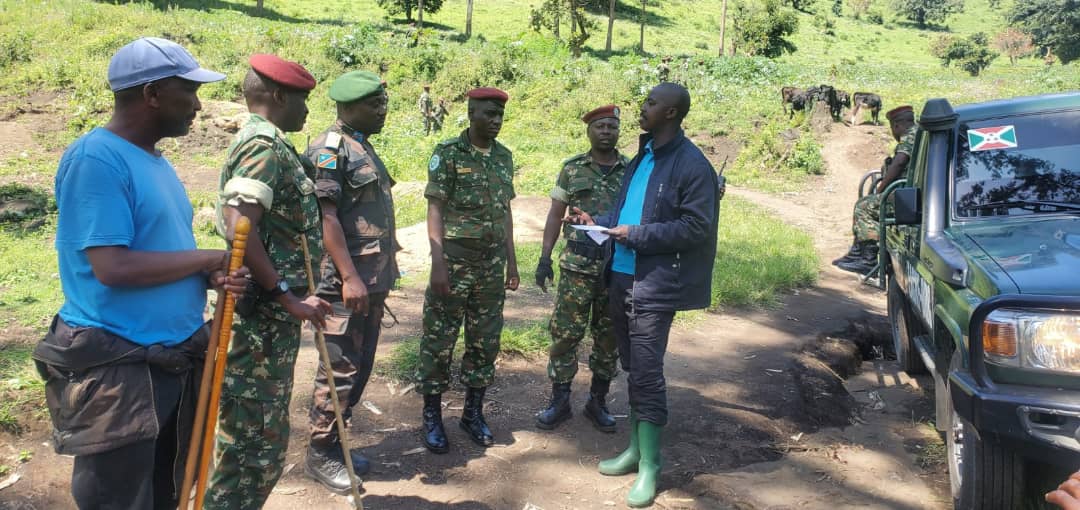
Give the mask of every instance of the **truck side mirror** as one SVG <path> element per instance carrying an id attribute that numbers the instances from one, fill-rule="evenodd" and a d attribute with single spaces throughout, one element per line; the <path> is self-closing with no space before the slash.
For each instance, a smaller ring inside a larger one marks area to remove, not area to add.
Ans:
<path id="1" fill-rule="evenodd" d="M 921 223 L 921 201 L 920 190 L 916 188 L 905 187 L 896 189 L 892 194 L 894 210 L 895 225 L 915 225 Z"/>

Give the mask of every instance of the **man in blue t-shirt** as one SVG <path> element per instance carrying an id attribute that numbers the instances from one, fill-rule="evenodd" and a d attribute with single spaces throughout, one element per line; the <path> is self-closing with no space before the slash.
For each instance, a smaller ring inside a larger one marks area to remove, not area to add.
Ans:
<path id="1" fill-rule="evenodd" d="M 57 453 L 75 455 L 71 492 L 79 508 L 175 509 L 184 464 L 182 455 L 191 431 L 197 369 L 209 341 L 203 318 L 207 286 L 223 286 L 231 292 L 243 293 L 245 268 L 226 277 L 227 251 L 197 249 L 192 229 L 192 206 L 174 168 L 155 146 L 161 138 L 184 136 L 201 107 L 196 93 L 202 83 L 222 80 L 224 75 L 203 69 L 184 48 L 165 39 L 141 38 L 119 49 L 110 62 L 108 76 L 114 99 L 114 113 L 105 128 L 97 128 L 76 140 L 64 153 L 54 182 L 58 213 L 56 247 L 65 302 L 34 356 L 45 379 Z"/>
<path id="2" fill-rule="evenodd" d="M 654 88 L 643 103 L 639 123 L 646 133 L 640 138 L 639 152 L 625 171 L 621 191 L 610 213 L 595 218 L 575 207 L 566 221 L 576 224 L 594 224 L 609 227 L 605 232 L 614 240 L 614 251 L 608 276 L 608 311 L 613 323 L 622 369 L 627 373 L 630 405 L 630 445 L 620 456 L 599 462 L 599 470 L 604 475 L 639 473 L 626 499 L 630 508 L 652 505 L 660 472 L 660 442 L 662 428 L 667 425 L 668 416 L 663 365 L 670 329 L 676 311 L 704 308 L 710 304 L 712 271 L 716 251 L 720 190 L 719 179 L 706 157 L 684 134 L 680 124 L 690 110 L 690 95 L 683 86 L 668 82 Z"/>

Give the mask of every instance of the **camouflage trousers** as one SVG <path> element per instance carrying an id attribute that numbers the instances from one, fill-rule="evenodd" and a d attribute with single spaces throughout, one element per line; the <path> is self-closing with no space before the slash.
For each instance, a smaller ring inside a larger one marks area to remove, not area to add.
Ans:
<path id="1" fill-rule="evenodd" d="M 500 338 L 503 325 L 503 306 L 505 298 L 505 255 L 500 253 L 493 256 L 467 260 L 446 255 L 449 275 L 450 295 L 438 296 L 428 286 L 423 309 L 423 334 L 421 338 L 417 376 L 422 394 L 439 394 L 445 392 L 450 383 L 452 356 L 463 320 L 465 348 L 461 366 L 460 382 L 469 387 L 487 387 L 493 382 L 496 358 L 500 350 Z"/>
<path id="2" fill-rule="evenodd" d="M 854 205 L 853 220 L 853 230 L 856 243 L 871 241 L 877 241 L 879 238 L 879 229 L 881 198 L 881 194 L 873 193 L 860 198 Z"/>
<path id="3" fill-rule="evenodd" d="M 352 414 L 352 408 L 359 402 L 372 371 L 384 312 L 384 303 L 388 292 L 369 293 L 369 312 L 366 316 L 355 312 L 347 318 L 335 316 L 328 320 L 328 328 L 325 337 L 333 371 L 335 387 L 342 410 L 343 421 L 348 424 Z M 325 369 L 320 361 L 315 378 L 312 406 L 309 413 L 311 428 L 310 442 L 315 445 L 329 447 L 338 444 L 339 439 L 335 423 L 335 417 Z M 342 297 L 323 296 L 329 300 Z M 337 322 L 345 322 L 343 330 Z M 335 312 L 340 304 L 334 302 Z"/>
<path id="4" fill-rule="evenodd" d="M 554 311 L 549 322 L 549 329 L 552 339 L 549 352 L 548 375 L 554 383 L 570 383 L 578 371 L 577 348 L 589 328 L 593 339 L 592 351 L 589 357 L 589 367 L 594 376 L 608 380 L 614 379 L 617 374 L 618 353 L 611 320 L 607 312 L 608 296 L 606 287 L 602 285 L 600 276 L 584 274 L 564 269 L 560 274 Z"/>
<path id="5" fill-rule="evenodd" d="M 272 319 L 259 313 L 247 318 L 236 317 L 227 361 L 220 405 L 215 450 L 215 467 L 209 481 L 204 510 L 240 510 L 261 508 L 282 473 L 289 436 L 289 404 L 293 383 L 293 372 L 300 343 L 300 325 Z"/>

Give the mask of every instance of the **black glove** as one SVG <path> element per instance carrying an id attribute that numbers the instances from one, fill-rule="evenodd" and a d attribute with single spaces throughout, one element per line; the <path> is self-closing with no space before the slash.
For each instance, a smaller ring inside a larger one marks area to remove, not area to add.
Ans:
<path id="1" fill-rule="evenodd" d="M 552 260 L 549 258 L 541 258 L 538 264 L 535 275 L 535 281 L 538 287 L 540 287 L 545 293 L 547 292 L 546 285 L 548 280 L 554 281 L 554 274 L 552 264 Z"/>

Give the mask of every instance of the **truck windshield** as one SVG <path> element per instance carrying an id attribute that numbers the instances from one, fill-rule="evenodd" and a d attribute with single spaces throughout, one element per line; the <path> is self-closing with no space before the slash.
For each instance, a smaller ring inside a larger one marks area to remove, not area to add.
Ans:
<path id="1" fill-rule="evenodd" d="M 1009 216 L 1065 212 L 1080 215 L 1080 111 L 1066 111 L 973 122 L 961 124 L 958 132 L 956 164 L 954 168 L 954 201 L 957 217 Z"/>

